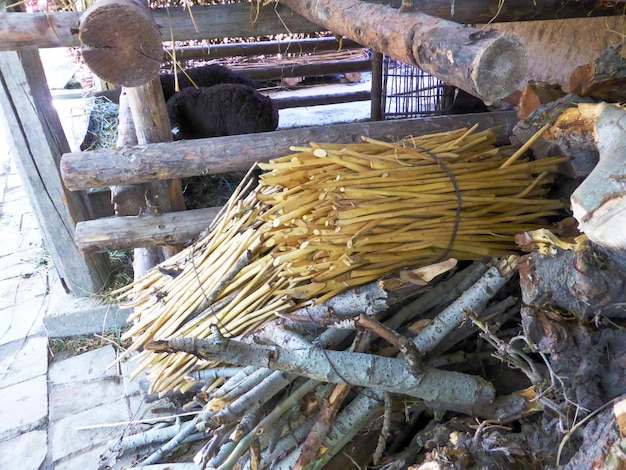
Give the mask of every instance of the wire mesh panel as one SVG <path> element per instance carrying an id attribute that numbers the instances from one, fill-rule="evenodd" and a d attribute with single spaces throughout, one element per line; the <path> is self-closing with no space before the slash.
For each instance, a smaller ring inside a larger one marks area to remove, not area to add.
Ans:
<path id="1" fill-rule="evenodd" d="M 444 85 L 440 80 L 418 68 L 385 56 L 383 62 L 383 101 L 384 119 L 412 118 L 440 114 L 444 107 L 443 103 Z"/>

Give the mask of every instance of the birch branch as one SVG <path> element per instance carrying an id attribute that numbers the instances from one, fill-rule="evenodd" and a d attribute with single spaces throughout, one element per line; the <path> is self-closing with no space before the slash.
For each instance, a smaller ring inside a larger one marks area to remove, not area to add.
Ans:
<path id="1" fill-rule="evenodd" d="M 517 270 L 517 256 L 512 255 L 500 260 L 497 265 L 490 268 L 471 288 L 467 290 L 451 305 L 442 312 L 427 326 L 417 335 L 413 342 L 422 353 L 430 352 L 452 331 L 459 326 L 466 317 L 468 310 L 478 315 L 483 311 L 487 304 L 508 281 Z"/>
<path id="2" fill-rule="evenodd" d="M 289 350 L 275 346 L 248 345 L 240 341 L 229 339 L 216 341 L 211 339 L 185 338 L 174 338 L 170 340 L 150 342 L 145 348 L 159 352 L 186 352 L 206 360 L 243 365 L 253 365 L 298 375 L 329 383 L 347 383 L 351 385 L 377 388 L 394 393 L 399 393 L 439 403 L 443 408 L 448 404 L 470 407 L 491 402 L 496 394 L 490 383 L 479 377 L 451 371 L 444 371 L 424 366 L 424 374 L 419 378 L 415 377 L 405 360 L 353 352 L 334 351 L 313 347 L 296 350 Z"/>

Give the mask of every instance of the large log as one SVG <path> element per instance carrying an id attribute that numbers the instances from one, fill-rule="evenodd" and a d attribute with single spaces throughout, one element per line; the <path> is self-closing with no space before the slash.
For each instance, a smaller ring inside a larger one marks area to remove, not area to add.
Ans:
<path id="1" fill-rule="evenodd" d="M 271 3 L 260 7 L 258 19 L 254 22 L 250 21 L 251 3 L 241 3 L 205 6 L 193 5 L 193 14 L 199 29 L 195 31 L 189 12 L 181 8 L 157 9 L 154 14 L 164 41 L 170 41 L 170 26 L 176 40 L 203 39 L 217 39 L 227 37 L 250 37 L 286 33 L 286 28 L 295 33 L 308 33 L 318 31 L 322 28 L 293 13 L 289 8 Z M 616 3 L 571 1 L 546 0 L 539 3 L 526 0 L 508 0 L 502 3 L 495 0 L 478 0 L 451 4 L 449 0 L 414 0 L 413 4 L 416 11 L 466 24 L 486 23 L 495 17 L 498 22 L 600 16 L 624 14 Z M 28 47 L 44 48 L 55 47 L 80 47 L 77 34 L 80 12 L 57 12 L 25 13 L 7 13 L 0 16 L 0 50 L 12 50 Z M 499 3 L 503 8 L 498 12 Z"/>
<path id="2" fill-rule="evenodd" d="M 506 97 L 518 89 L 525 75 L 528 61 L 524 46 L 514 37 L 502 34 L 494 30 L 480 30 L 419 13 L 402 13 L 390 7 L 370 4 L 359 0 L 319 0 L 315 2 L 300 0 L 281 0 L 282 4 L 287 5 L 306 18 L 350 39 L 406 63 L 417 66 L 444 81 L 482 99 L 487 104 Z"/>
<path id="3" fill-rule="evenodd" d="M 82 252 L 89 253 L 99 251 L 122 250 L 134 248 L 144 248 L 149 251 L 157 246 L 170 245 L 182 245 L 190 242 L 203 230 L 207 228 L 221 208 L 207 208 L 178 212 L 174 212 L 158 215 L 152 215 L 117 217 L 110 217 L 77 223 L 75 234 L 78 246 Z"/>
<path id="4" fill-rule="evenodd" d="M 61 169 L 65 184 L 71 190 L 85 189 L 127 183 L 138 183 L 161 179 L 180 178 L 204 174 L 213 174 L 246 170 L 256 161 L 266 162 L 271 159 L 289 154 L 289 147 L 306 145 L 310 142 L 325 142 L 344 143 L 359 142 L 362 135 L 378 139 L 397 139 L 412 135 L 437 132 L 479 124 L 480 128 L 496 127 L 500 137 L 499 143 L 508 143 L 508 136 L 517 121 L 514 110 L 467 116 L 462 115 L 391 121 L 370 122 L 302 128 L 255 134 L 221 137 L 145 145 L 119 149 L 105 149 L 96 151 L 68 153 L 62 157 Z"/>
<path id="5" fill-rule="evenodd" d="M 87 9 L 81 18 L 79 29 L 82 56 L 91 71 L 104 81 L 129 87 L 139 86 L 158 76 L 162 53 L 162 42 L 158 27 L 147 4 L 140 0 L 99 0 Z"/>

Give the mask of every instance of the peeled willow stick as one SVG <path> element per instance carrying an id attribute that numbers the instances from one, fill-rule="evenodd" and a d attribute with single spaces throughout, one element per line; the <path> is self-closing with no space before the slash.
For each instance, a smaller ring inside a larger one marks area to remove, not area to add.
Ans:
<path id="1" fill-rule="evenodd" d="M 474 259 L 486 256 L 503 256 L 515 249 L 515 234 L 537 228 L 564 207 L 561 202 L 544 198 L 561 158 L 550 158 L 532 162 L 523 159 L 522 153 L 494 147 L 495 135 L 489 130 L 478 132 L 473 128 L 415 137 L 392 143 L 365 138 L 365 143 L 343 145 L 318 143 L 292 149 L 294 153 L 259 166 L 268 171 L 255 188 L 250 176 L 239 186 L 204 238 L 120 292 L 120 298 L 135 309 L 130 319 L 134 323 L 124 338 L 134 338 L 130 351 L 140 349 L 151 341 L 185 336 L 201 339 L 212 338 L 211 327 L 216 326 L 228 338 L 252 331 L 281 312 L 288 313 L 313 304 L 320 304 L 352 287 L 366 284 L 404 267 L 428 265 L 443 258 Z M 138 355 L 138 372 L 147 369 L 154 393 L 175 389 L 184 390 L 191 386 L 184 376 L 213 365 L 188 355 L 155 354 L 146 350 Z"/>

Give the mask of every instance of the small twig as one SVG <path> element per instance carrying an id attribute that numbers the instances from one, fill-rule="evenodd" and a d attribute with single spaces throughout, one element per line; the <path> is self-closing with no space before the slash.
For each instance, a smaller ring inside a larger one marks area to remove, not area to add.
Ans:
<path id="1" fill-rule="evenodd" d="M 390 435 L 390 430 L 392 414 L 392 409 L 393 401 L 391 393 L 386 392 L 384 396 L 384 411 L 382 428 L 378 438 L 377 446 L 373 455 L 373 465 L 379 465 L 386 447 L 387 441 Z"/>

